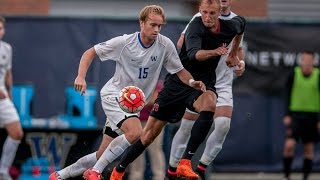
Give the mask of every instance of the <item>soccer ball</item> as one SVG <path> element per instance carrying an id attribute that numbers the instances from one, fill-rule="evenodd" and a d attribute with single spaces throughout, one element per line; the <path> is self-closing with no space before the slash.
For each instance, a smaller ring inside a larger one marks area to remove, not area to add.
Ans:
<path id="1" fill-rule="evenodd" d="M 128 87 L 124 87 L 119 93 L 119 105 L 122 110 L 128 113 L 137 113 L 140 111 L 141 111 L 145 104 L 145 96 L 142 90 L 139 88 L 135 86 L 126 86 Z"/>

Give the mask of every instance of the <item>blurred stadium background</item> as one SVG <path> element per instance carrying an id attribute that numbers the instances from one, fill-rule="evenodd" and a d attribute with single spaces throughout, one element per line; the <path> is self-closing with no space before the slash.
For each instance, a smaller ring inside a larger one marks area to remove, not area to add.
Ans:
<path id="1" fill-rule="evenodd" d="M 101 131 L 105 118 L 100 103 L 99 90 L 113 74 L 115 65 L 111 62 L 102 63 L 96 60 L 88 72 L 87 81 L 92 91 L 84 97 L 80 97 L 69 89 L 76 75 L 78 64 L 83 51 L 95 44 L 125 33 L 131 33 L 139 30 L 137 17 L 141 8 L 148 4 L 158 4 L 165 8 L 168 21 L 161 32 L 175 42 L 188 21 L 198 11 L 197 0 L 114 0 L 0 0 L 0 14 L 7 18 L 6 35 L 4 39 L 13 46 L 14 101 L 19 111 L 25 133 L 25 137 L 18 151 L 12 172 L 22 180 L 47 178 L 46 172 L 70 164 L 83 155 L 94 150 L 101 137 Z M 211 179 L 240 179 L 244 180 L 255 179 L 280 179 L 282 157 L 283 135 L 282 119 L 284 112 L 282 93 L 287 74 L 299 60 L 299 53 L 306 49 L 311 49 L 317 53 L 317 66 L 319 66 L 320 40 L 320 0 L 233 0 L 232 11 L 247 18 L 244 41 L 247 69 L 243 77 L 234 79 L 234 114 L 230 130 L 223 149 L 211 168 L 213 174 Z M 179 124 L 166 126 L 163 149 L 168 157 L 171 139 Z M 297 172 L 302 165 L 301 148 L 298 148 L 298 155 L 294 162 L 294 167 Z M 314 171 L 320 172 L 320 149 L 317 145 Z M 1 129 L 0 142 L 4 143 L 6 132 Z M 320 179 L 320 175 L 314 174 L 311 179 Z M 301 175 L 295 174 L 296 180 Z"/>

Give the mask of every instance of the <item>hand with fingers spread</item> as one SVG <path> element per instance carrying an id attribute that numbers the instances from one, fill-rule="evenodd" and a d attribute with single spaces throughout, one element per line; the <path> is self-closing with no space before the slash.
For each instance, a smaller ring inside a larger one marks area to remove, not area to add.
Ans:
<path id="1" fill-rule="evenodd" d="M 195 89 L 200 90 L 204 92 L 206 92 L 206 88 L 205 84 L 201 81 L 191 81 L 190 84 L 190 86 L 194 88 Z"/>
<path id="2" fill-rule="evenodd" d="M 219 47 L 213 50 L 213 55 L 215 56 L 219 56 L 224 55 L 228 53 L 228 50 L 226 46 L 223 46 Z"/>
<path id="3" fill-rule="evenodd" d="M 76 80 L 75 78 L 74 86 L 75 90 L 80 92 L 82 96 L 84 93 L 85 93 L 87 85 L 85 79 L 81 77 L 77 76 Z"/>

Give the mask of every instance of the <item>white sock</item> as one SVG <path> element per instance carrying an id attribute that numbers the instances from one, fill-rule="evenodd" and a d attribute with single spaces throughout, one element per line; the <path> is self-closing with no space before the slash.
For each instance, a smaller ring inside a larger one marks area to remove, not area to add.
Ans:
<path id="1" fill-rule="evenodd" d="M 184 119 L 182 119 L 181 124 L 172 141 L 171 150 L 170 154 L 169 165 L 172 167 L 177 167 L 182 156 L 186 148 L 186 146 L 191 134 L 191 130 L 194 123 L 195 122 L 190 120 Z"/>
<path id="2" fill-rule="evenodd" d="M 200 160 L 200 162 L 206 165 L 208 165 L 216 158 L 217 154 L 221 151 L 222 147 L 223 144 L 230 128 L 230 123 L 231 119 L 227 117 L 218 117 L 214 119 L 215 124 L 215 128 L 213 132 L 211 133 L 206 142 L 206 146 L 202 156 Z"/>
<path id="3" fill-rule="evenodd" d="M 111 142 L 107 148 L 99 159 L 96 163 L 92 169 L 101 173 L 107 165 L 114 161 L 117 158 L 131 145 L 126 138 L 124 134 L 121 135 L 117 137 L 113 140 Z"/>
<path id="4" fill-rule="evenodd" d="M 79 160 L 72 164 L 59 171 L 58 172 L 58 173 L 62 179 L 66 179 L 71 177 L 75 177 L 80 175 L 84 173 L 84 171 L 85 171 L 90 168 L 94 166 L 94 165 L 97 161 L 96 154 L 96 152 L 89 154 L 79 159 Z"/>
<path id="5" fill-rule="evenodd" d="M 16 154 L 16 152 L 21 141 L 20 140 L 16 140 L 12 138 L 9 136 L 8 135 L 5 141 L 3 146 L 1 159 L 0 164 L 0 172 L 3 173 L 8 173 L 9 168 L 12 164 Z"/>

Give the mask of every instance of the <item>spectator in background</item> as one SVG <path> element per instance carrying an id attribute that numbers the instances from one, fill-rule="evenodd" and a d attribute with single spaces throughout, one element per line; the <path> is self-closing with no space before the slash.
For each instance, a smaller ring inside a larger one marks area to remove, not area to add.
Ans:
<path id="1" fill-rule="evenodd" d="M 0 180 L 10 180 L 12 179 L 9 174 L 9 169 L 12 164 L 15 157 L 18 147 L 23 136 L 23 131 L 20 122 L 18 114 L 16 110 L 12 101 L 12 73 L 11 69 L 12 65 L 12 47 L 7 43 L 1 40 L 5 33 L 5 18 L 0 16 L 0 77 L 0 125 L 2 126 L 4 125 L 7 131 L 8 135 L 2 148 L 2 152 L 0 164 Z"/>
<path id="2" fill-rule="evenodd" d="M 318 134 L 320 126 L 319 120 L 320 104 L 320 77 L 319 68 L 314 68 L 315 54 L 309 51 L 303 51 L 301 58 L 300 65 L 294 68 L 293 73 L 289 76 L 287 84 L 286 99 L 287 110 L 286 115 L 283 120 L 283 122 L 286 127 L 286 135 L 283 154 L 283 169 L 285 177 L 284 180 L 290 180 L 291 166 L 293 160 L 295 147 L 296 143 L 300 140 L 302 141 L 304 148 L 303 178 L 303 180 L 307 180 L 312 168 L 312 163 L 314 156 L 314 145 L 319 139 L 319 134 Z"/>
<path id="3" fill-rule="evenodd" d="M 151 164 L 152 176 L 153 177 L 149 179 L 156 180 L 162 180 L 164 179 L 165 171 L 165 160 L 164 153 L 162 148 L 163 140 L 163 130 L 150 146 L 148 146 L 147 150 L 149 154 L 149 160 Z M 131 165 L 131 169 L 129 177 L 129 180 L 140 180 L 144 179 L 144 175 L 146 164 L 145 154 L 141 154 Z M 148 104 L 144 107 L 140 114 L 140 119 L 143 127 L 144 127 L 146 123 L 153 106 L 155 100 L 157 96 L 159 91 L 162 89 L 163 85 L 163 81 L 159 80 L 157 84 L 156 88 L 151 99 Z"/>

